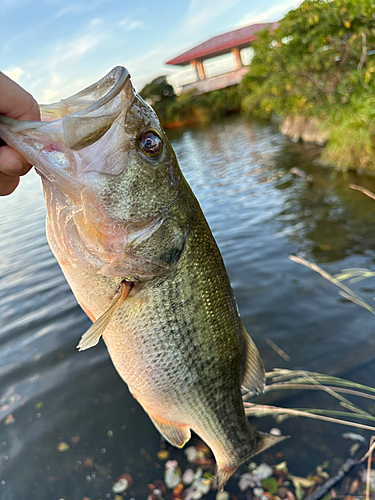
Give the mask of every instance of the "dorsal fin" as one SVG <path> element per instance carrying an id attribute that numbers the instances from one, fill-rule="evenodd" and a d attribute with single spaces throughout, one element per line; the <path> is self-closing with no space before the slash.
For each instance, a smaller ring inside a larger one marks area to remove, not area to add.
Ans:
<path id="1" fill-rule="evenodd" d="M 245 339 L 246 347 L 245 370 L 242 382 L 242 387 L 257 394 L 263 393 L 265 382 L 265 373 L 264 366 L 259 354 L 258 350 L 253 341 L 247 332 L 245 328 L 243 328 L 244 337 Z"/>

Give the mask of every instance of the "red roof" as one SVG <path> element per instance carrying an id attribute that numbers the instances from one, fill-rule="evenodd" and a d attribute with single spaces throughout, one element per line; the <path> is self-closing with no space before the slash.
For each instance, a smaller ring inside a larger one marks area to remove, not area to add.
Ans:
<path id="1" fill-rule="evenodd" d="M 268 27 L 272 31 L 278 27 L 278 22 L 272 23 L 261 23 L 248 26 L 241 28 L 213 37 L 206 41 L 176 57 L 165 63 L 169 65 L 187 65 L 192 60 L 221 55 L 229 52 L 232 48 L 236 47 L 243 48 L 256 39 L 255 33 Z"/>

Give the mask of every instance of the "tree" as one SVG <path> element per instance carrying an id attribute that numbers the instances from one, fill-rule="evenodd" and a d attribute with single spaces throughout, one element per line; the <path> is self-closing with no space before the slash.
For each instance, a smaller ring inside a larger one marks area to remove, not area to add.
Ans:
<path id="1" fill-rule="evenodd" d="M 167 76 L 163 75 L 156 78 L 149 83 L 145 85 L 139 93 L 150 105 L 154 106 L 158 102 L 171 97 L 175 97 L 175 93 L 173 88 L 167 81 Z"/>
<path id="2" fill-rule="evenodd" d="M 254 110 L 267 115 L 274 111 L 284 115 L 289 112 L 314 112 L 315 108 L 337 103 L 344 104 L 364 93 L 374 91 L 375 56 L 368 55 L 368 51 L 375 48 L 375 32 L 374 7 L 369 0 L 305 0 L 298 8 L 289 12 L 280 22 L 279 26 L 273 33 L 263 32 L 253 46 L 255 53 L 248 75 L 244 79 L 242 85 L 242 93 L 252 93 L 245 101 L 245 108 Z"/>
<path id="3" fill-rule="evenodd" d="M 164 123 L 168 120 L 167 116 L 169 107 L 174 101 L 176 97 L 173 87 L 167 82 L 167 77 L 163 75 L 156 78 L 149 83 L 145 85 L 139 93 L 142 97 L 144 99 L 153 107 L 162 123 Z"/>
<path id="4" fill-rule="evenodd" d="M 279 26 L 273 33 L 267 32 L 260 33 L 254 45 L 255 54 L 248 73 L 241 82 L 242 106 L 245 111 L 263 116 L 269 116 L 274 113 L 282 117 L 293 114 L 317 117 L 331 138 L 322 156 L 323 161 L 335 164 L 342 168 L 350 167 L 375 169 L 374 139 L 375 135 L 375 14 L 375 4 L 368 0 L 305 0 L 298 8 L 290 12 L 280 21 Z"/>

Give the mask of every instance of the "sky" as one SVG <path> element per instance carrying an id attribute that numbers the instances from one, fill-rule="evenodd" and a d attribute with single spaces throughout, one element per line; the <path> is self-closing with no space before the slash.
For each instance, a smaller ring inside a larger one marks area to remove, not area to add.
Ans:
<path id="1" fill-rule="evenodd" d="M 172 84 L 180 85 L 187 70 L 180 67 L 165 65 L 165 62 L 213 36 L 250 24 L 280 20 L 289 10 L 298 7 L 300 0 L 146 0 L 139 1 L 119 0 L 1 0 L 0 17 L 0 69 L 31 93 L 41 103 L 53 102 L 69 96 L 98 80 L 115 66 L 123 65 L 131 72 L 133 84 L 138 91 L 148 82 L 160 75 L 167 75 Z"/>

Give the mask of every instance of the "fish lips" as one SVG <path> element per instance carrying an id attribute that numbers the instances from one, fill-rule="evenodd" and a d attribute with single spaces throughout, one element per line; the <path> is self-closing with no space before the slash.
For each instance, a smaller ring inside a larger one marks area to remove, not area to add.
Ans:
<path id="1" fill-rule="evenodd" d="M 0 136 L 11 146 L 20 151 L 27 160 L 36 167 L 39 174 L 64 192 L 71 194 L 82 189 L 80 179 L 82 172 L 93 171 L 117 176 L 124 167 L 129 147 L 126 134 L 121 137 L 121 142 L 108 139 L 105 151 L 99 140 L 107 133 L 118 138 L 117 128 L 123 128 L 126 114 L 136 95 L 131 83 L 129 71 L 122 67 L 116 67 L 99 81 L 74 95 L 57 103 L 41 106 L 42 122 L 23 122 L 0 116 Z"/>

